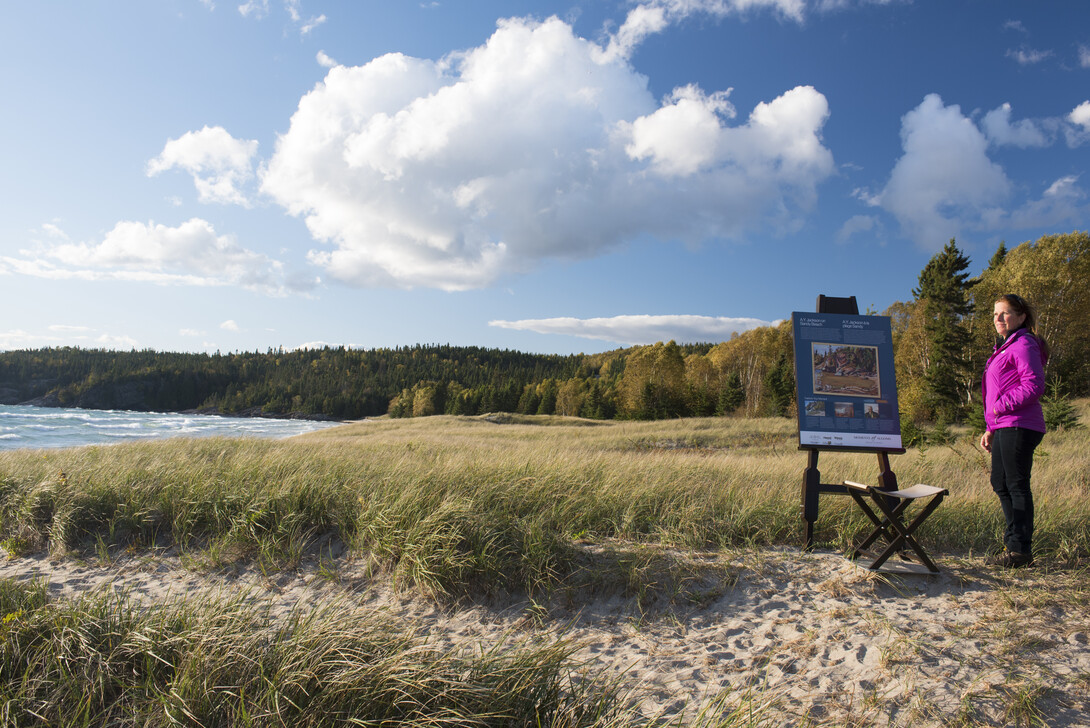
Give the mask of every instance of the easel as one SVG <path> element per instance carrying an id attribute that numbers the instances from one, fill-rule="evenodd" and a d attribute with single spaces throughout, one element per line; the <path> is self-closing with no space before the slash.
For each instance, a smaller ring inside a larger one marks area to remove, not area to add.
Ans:
<path id="1" fill-rule="evenodd" d="M 830 484 L 821 482 L 821 474 L 818 468 L 819 446 L 800 446 L 799 450 L 808 450 L 808 464 L 803 473 L 802 490 L 802 513 L 805 526 L 804 547 L 807 551 L 812 549 L 815 523 L 818 517 L 819 505 L 819 496 L 823 493 L 850 495 L 852 490 L 844 484 Z M 898 491 L 897 478 L 890 466 L 889 453 L 903 454 L 905 449 L 836 448 L 838 452 L 876 452 L 878 460 L 878 489 L 884 491 Z M 816 309 L 818 313 L 858 315 L 858 306 L 855 296 L 844 298 L 830 297 L 818 295 Z"/>

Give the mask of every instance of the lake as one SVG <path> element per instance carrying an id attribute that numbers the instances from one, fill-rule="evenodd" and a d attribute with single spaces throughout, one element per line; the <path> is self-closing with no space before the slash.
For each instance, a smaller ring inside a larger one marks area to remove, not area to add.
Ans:
<path id="1" fill-rule="evenodd" d="M 0 450 L 27 448 L 61 448 L 180 437 L 241 437 L 284 438 L 336 425 L 335 422 L 262 418 L 241 418 L 207 415 L 34 407 L 17 405 L 0 405 Z"/>

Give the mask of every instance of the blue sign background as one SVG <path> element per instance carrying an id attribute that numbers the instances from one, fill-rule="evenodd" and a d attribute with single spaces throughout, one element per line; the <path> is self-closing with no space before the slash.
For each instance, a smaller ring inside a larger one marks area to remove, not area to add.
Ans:
<path id="1" fill-rule="evenodd" d="M 794 312 L 792 316 L 794 340 L 799 436 L 800 445 L 830 449 L 841 447 L 856 450 L 902 450 L 890 317 Z"/>

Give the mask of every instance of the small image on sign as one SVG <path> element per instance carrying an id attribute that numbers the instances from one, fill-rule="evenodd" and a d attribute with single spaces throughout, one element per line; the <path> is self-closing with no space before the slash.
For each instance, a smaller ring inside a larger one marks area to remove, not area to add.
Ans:
<path id="1" fill-rule="evenodd" d="M 813 380 L 815 393 L 864 397 L 877 397 L 880 391 L 878 356 L 878 347 L 813 342 L 811 346 L 814 376 Z"/>

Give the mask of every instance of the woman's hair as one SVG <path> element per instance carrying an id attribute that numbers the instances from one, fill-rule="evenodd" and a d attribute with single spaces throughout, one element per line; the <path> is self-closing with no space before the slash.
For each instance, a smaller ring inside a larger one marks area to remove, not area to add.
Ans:
<path id="1" fill-rule="evenodd" d="M 1041 351 L 1043 364 L 1047 362 L 1050 351 L 1046 341 L 1036 332 L 1036 313 L 1032 306 L 1021 296 L 1014 294 L 1003 294 L 997 298 L 996 303 L 1001 301 L 1007 303 L 1014 312 L 1025 317 L 1021 328 L 1025 329 L 1038 340 Z"/>

